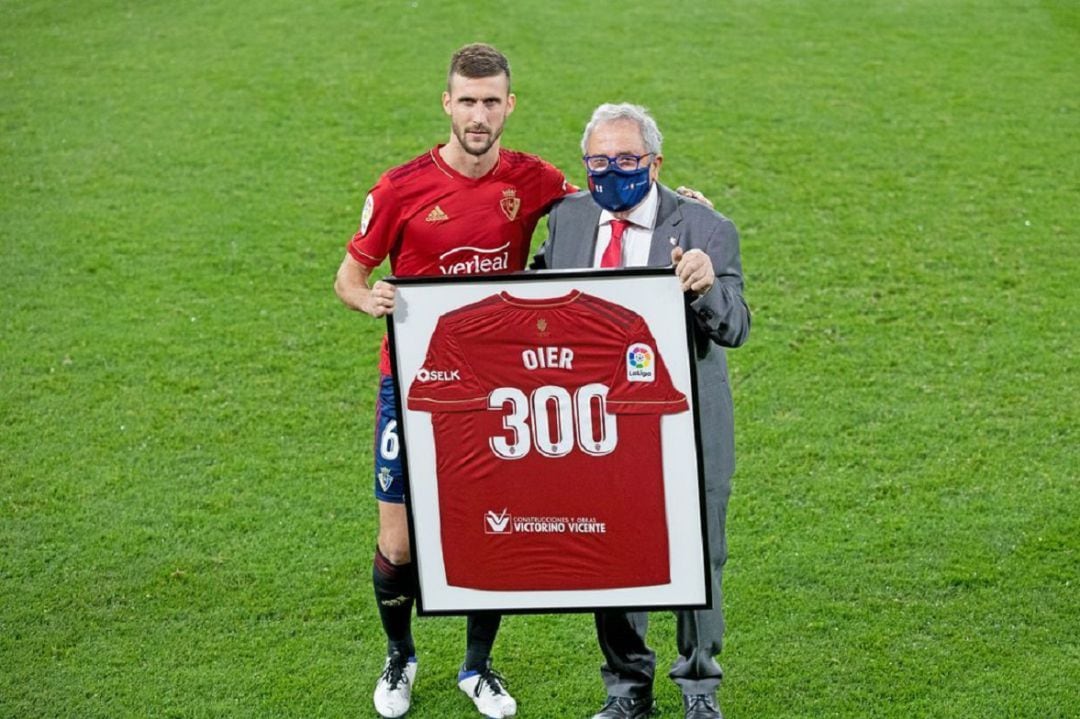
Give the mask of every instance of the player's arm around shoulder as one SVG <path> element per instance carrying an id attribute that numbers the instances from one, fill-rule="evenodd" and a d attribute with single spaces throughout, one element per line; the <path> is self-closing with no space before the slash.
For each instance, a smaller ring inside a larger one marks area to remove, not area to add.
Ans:
<path id="1" fill-rule="evenodd" d="M 546 222 L 548 233 L 546 238 L 534 254 L 530 268 L 536 270 L 553 269 L 555 265 L 553 260 L 557 238 L 556 228 L 558 223 L 558 216 L 565 201 L 565 197 L 554 202 L 547 215 Z"/>
<path id="2" fill-rule="evenodd" d="M 556 212 L 560 203 L 556 202 L 549 213 L 546 221 L 548 233 L 546 238 L 534 254 L 531 262 L 529 268 L 533 270 L 541 270 L 553 268 L 551 259 L 554 249 L 555 240 Z"/>
<path id="3" fill-rule="evenodd" d="M 738 232 L 733 222 L 717 211 L 699 203 L 690 201 L 681 203 L 685 226 L 681 257 L 678 261 L 673 257 L 678 275 L 694 278 L 694 272 L 710 274 L 707 282 L 698 280 L 698 287 L 689 288 L 697 291 L 698 297 L 691 303 L 700 323 L 712 340 L 725 347 L 738 347 L 748 339 L 751 320 L 749 309 L 743 296 L 743 281 Z"/>
<path id="4" fill-rule="evenodd" d="M 577 190 L 556 200 L 547 216 L 548 236 L 534 255 L 530 269 L 559 269 L 568 267 L 566 242 L 574 242 L 569 238 L 559 238 L 559 231 L 560 222 L 569 215 L 569 229 L 576 227 L 574 212 L 581 213 L 581 206 L 590 206 L 592 199 L 587 191 Z"/>

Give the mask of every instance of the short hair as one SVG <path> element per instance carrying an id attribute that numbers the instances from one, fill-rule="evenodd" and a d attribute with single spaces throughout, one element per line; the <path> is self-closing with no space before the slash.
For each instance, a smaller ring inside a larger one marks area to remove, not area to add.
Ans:
<path id="1" fill-rule="evenodd" d="M 447 80 L 449 88 L 453 75 L 457 74 L 467 78 L 485 78 L 505 74 L 509 85 L 511 73 L 508 59 L 502 53 L 492 46 L 484 43 L 475 43 L 464 46 L 455 52 L 451 59 Z"/>
<path id="2" fill-rule="evenodd" d="M 645 107 L 628 103 L 613 104 L 607 102 L 597 107 L 585 128 L 581 143 L 583 154 L 587 153 L 588 141 L 592 133 L 599 125 L 621 120 L 629 120 L 635 122 L 639 127 L 647 152 L 657 154 L 661 154 L 663 137 L 655 121 Z"/>

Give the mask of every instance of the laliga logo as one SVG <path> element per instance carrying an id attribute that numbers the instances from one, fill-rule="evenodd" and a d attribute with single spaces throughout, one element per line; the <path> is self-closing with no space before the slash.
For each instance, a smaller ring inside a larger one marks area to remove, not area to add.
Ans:
<path id="1" fill-rule="evenodd" d="M 509 524 L 511 516 L 505 507 L 500 514 L 496 514 L 494 511 L 490 510 L 485 513 L 484 517 L 486 524 L 485 533 L 490 534 L 501 534 L 510 532 Z"/>
<path id="2" fill-rule="evenodd" d="M 654 352 L 647 344 L 637 343 L 630 346 L 627 352 L 627 380 L 631 382 L 653 382 L 655 378 Z"/>

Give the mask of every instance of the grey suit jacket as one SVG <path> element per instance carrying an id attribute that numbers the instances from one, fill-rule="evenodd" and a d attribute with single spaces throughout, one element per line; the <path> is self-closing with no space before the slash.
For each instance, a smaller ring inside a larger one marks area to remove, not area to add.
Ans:
<path id="1" fill-rule="evenodd" d="M 679 246 L 685 251 L 699 249 L 710 256 L 717 280 L 709 292 L 690 303 L 696 317 L 694 337 L 697 371 L 697 397 L 700 414 L 706 485 L 709 492 L 721 492 L 720 500 L 725 509 L 730 477 L 734 469 L 734 439 L 733 412 L 724 347 L 739 347 L 748 337 L 750 326 L 750 312 L 742 296 L 743 286 L 738 234 L 732 222 L 706 206 L 678 195 L 659 184 L 659 205 L 648 262 L 650 266 L 670 266 L 673 246 Z M 592 266 L 601 209 L 586 191 L 565 198 L 555 205 L 548 217 L 549 236 L 534 257 L 533 267 L 539 269 L 587 268 Z"/>

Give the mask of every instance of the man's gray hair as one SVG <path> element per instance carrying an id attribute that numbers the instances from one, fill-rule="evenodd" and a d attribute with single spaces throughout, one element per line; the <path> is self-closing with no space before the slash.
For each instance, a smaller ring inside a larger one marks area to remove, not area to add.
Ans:
<path id="1" fill-rule="evenodd" d="M 655 121 L 645 107 L 628 103 L 613 104 L 605 103 L 596 108 L 584 131 L 581 144 L 583 154 L 587 153 L 588 140 L 595 128 L 602 124 L 622 120 L 629 120 L 635 122 L 639 127 L 647 152 L 657 154 L 661 153 L 663 137 Z"/>

